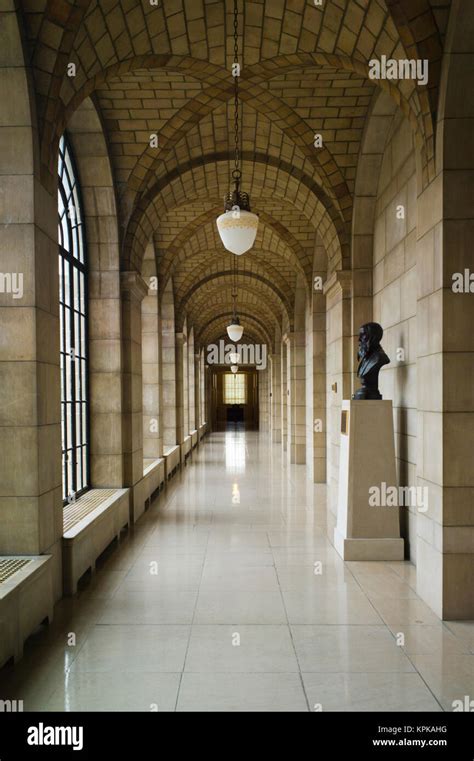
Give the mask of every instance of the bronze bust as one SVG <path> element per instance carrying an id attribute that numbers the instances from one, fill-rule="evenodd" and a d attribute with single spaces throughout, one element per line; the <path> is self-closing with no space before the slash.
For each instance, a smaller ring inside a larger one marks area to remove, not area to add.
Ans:
<path id="1" fill-rule="evenodd" d="M 380 344 L 383 336 L 383 330 L 380 324 L 371 322 L 362 326 L 359 331 L 359 348 L 358 357 L 360 361 L 358 369 L 358 376 L 361 381 L 362 387 L 353 395 L 353 399 L 358 400 L 381 400 L 382 396 L 379 391 L 378 386 L 379 373 L 382 367 L 390 363 L 390 359 L 385 353 Z"/>

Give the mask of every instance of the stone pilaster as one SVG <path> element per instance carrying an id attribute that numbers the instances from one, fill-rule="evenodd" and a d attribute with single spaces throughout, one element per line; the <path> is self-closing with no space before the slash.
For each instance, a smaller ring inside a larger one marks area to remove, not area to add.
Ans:
<path id="1" fill-rule="evenodd" d="M 199 353 L 194 353 L 194 388 L 195 426 L 198 430 L 202 422 L 202 403 L 203 403 L 201 395 L 201 357 Z"/>
<path id="2" fill-rule="evenodd" d="M 306 386 L 305 373 L 305 331 L 295 331 L 284 335 L 283 339 L 287 347 L 287 374 L 289 393 L 287 402 L 288 447 L 287 452 L 290 463 L 304 464 L 306 460 L 306 421 L 305 390 Z"/>
<path id="3" fill-rule="evenodd" d="M 259 431 L 267 433 L 270 431 L 270 386 L 269 369 L 268 367 L 264 370 L 258 371 L 258 383 L 259 405 Z"/>
<path id="4" fill-rule="evenodd" d="M 281 410 L 282 402 L 282 389 L 281 366 L 281 354 L 274 353 L 270 356 L 271 368 L 270 366 L 271 376 L 271 424 L 272 442 L 277 443 L 281 443 L 282 439 L 281 425 L 282 421 L 282 414 Z"/>
<path id="5" fill-rule="evenodd" d="M 187 359 L 188 396 L 188 433 L 196 429 L 195 398 L 195 366 L 194 343 L 194 338 L 193 331 L 191 330 L 188 338 Z"/>
<path id="6" fill-rule="evenodd" d="M 143 453 L 144 459 L 156 459 L 162 456 L 163 451 L 161 408 L 161 390 L 159 364 L 161 328 L 158 306 L 158 295 L 156 290 L 149 289 L 142 303 L 142 351 L 143 373 Z"/>
<path id="7" fill-rule="evenodd" d="M 148 293 L 148 287 L 139 274 L 133 271 L 121 273 L 122 337 L 122 420 L 123 442 L 123 463 L 124 485 L 130 487 L 132 492 L 131 508 L 133 516 L 136 496 L 133 488 L 143 479 L 143 427 L 142 352 L 142 328 L 141 309 L 142 301 Z M 142 504 L 137 508 L 141 510 Z"/>
<path id="8" fill-rule="evenodd" d="M 2 49 L 0 65 L 0 92 L 2 97 L 0 127 L 0 251 L 1 269 L 7 284 L 0 296 L 0 554 L 36 555 L 45 553 L 53 555 L 54 597 L 59 599 L 62 589 L 61 551 L 62 519 L 59 335 L 59 298 L 56 188 L 45 189 L 38 176 L 38 156 L 33 155 L 39 139 L 35 134 L 34 116 L 31 112 L 28 75 L 24 66 L 21 33 L 13 4 L 8 3 L 2 7 Z"/>
<path id="9" fill-rule="evenodd" d="M 161 345 L 161 361 L 160 365 L 161 371 L 163 409 L 162 414 L 163 436 L 163 444 L 165 450 L 177 444 L 177 419 L 176 396 L 176 356 L 174 310 L 172 290 L 168 289 L 162 293 L 160 308 L 162 332 Z"/>
<path id="10" fill-rule="evenodd" d="M 188 418 L 186 413 L 187 395 L 187 378 L 185 378 L 187 367 L 187 341 L 185 333 L 179 331 L 175 336 L 176 372 L 176 435 L 178 444 L 183 444 L 184 440 L 188 434 Z"/>
<path id="11" fill-rule="evenodd" d="M 337 510 L 339 471 L 340 426 L 342 400 L 351 398 L 352 381 L 351 377 L 352 365 L 351 299 L 352 287 L 351 273 L 347 271 L 336 271 L 326 282 L 324 288 L 326 298 L 327 342 L 326 350 L 327 364 L 327 432 L 326 441 L 327 445 L 328 521 L 328 533 L 331 537 L 337 520 Z"/>
<path id="12" fill-rule="evenodd" d="M 285 341 L 282 340 L 281 345 L 281 388 L 282 392 L 281 409 L 281 432 L 283 452 L 286 452 L 288 445 L 288 403 L 289 391 L 287 374 L 288 376 L 287 359 L 287 347 Z"/>

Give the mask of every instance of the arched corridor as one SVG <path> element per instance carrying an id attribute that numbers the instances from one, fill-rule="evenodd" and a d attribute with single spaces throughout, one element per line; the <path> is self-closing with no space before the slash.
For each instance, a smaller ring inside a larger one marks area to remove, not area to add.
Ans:
<path id="1" fill-rule="evenodd" d="M 25 710 L 239 710 L 450 711 L 474 690 L 474 305 L 474 5 L 466 0 L 6 0 L 0 3 L 0 701 L 25 700 Z"/>

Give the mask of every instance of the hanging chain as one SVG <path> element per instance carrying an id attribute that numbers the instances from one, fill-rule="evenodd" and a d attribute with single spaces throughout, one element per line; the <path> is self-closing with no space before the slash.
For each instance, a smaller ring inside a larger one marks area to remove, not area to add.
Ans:
<path id="1" fill-rule="evenodd" d="M 234 31 L 234 107 L 235 149 L 235 167 L 232 175 L 238 191 L 241 176 L 240 165 L 239 106 L 239 77 L 237 74 L 239 71 L 238 22 L 238 0 L 234 0 L 234 19 L 233 23 Z M 237 314 L 236 302 L 237 300 L 237 257 L 233 256 L 233 305 L 234 319 Z"/>
<path id="2" fill-rule="evenodd" d="M 234 318 L 237 314 L 236 306 L 237 296 L 237 258 L 234 254 L 233 259 L 233 291 L 232 295 L 233 301 L 233 308 Z"/>
<path id="3" fill-rule="evenodd" d="M 239 77 L 236 73 L 239 72 L 238 24 L 238 0 L 234 0 L 234 20 L 233 24 L 234 28 L 234 117 L 235 139 L 235 167 L 232 175 L 235 181 L 238 182 L 241 176 L 240 165 L 240 152 L 239 129 Z"/>

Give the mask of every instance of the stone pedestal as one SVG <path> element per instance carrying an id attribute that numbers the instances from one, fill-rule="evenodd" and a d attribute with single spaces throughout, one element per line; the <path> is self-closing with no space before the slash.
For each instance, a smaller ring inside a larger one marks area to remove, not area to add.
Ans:
<path id="1" fill-rule="evenodd" d="M 400 536 L 399 508 L 383 506 L 383 502 L 388 488 L 397 486 L 395 458 L 392 402 L 383 400 L 371 401 L 357 400 L 342 402 L 337 526 L 334 531 L 334 542 L 336 549 L 344 560 L 361 561 L 404 560 L 404 543 Z"/>

